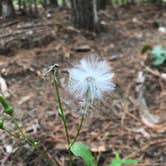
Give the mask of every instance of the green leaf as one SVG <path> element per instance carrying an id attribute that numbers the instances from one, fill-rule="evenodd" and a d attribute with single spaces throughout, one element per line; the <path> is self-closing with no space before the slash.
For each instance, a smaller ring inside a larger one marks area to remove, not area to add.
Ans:
<path id="1" fill-rule="evenodd" d="M 163 64 L 164 64 L 164 63 L 166 59 L 166 49 L 165 49 L 160 46 L 157 46 L 153 48 L 151 53 L 152 59 L 152 64 L 155 66 L 159 66 Z"/>
<path id="2" fill-rule="evenodd" d="M 152 46 L 148 45 L 144 45 L 144 46 L 141 51 L 141 54 L 143 54 L 150 50 L 152 50 Z"/>
<path id="3" fill-rule="evenodd" d="M 115 158 L 112 162 L 112 163 L 107 166 L 122 166 L 124 164 L 136 164 L 139 162 L 137 160 L 127 159 L 121 159 L 118 153 L 116 151 L 115 156 Z"/>
<path id="4" fill-rule="evenodd" d="M 110 165 L 107 166 L 121 166 L 122 164 L 122 160 L 121 160 L 119 155 L 116 151 L 115 154 L 115 158 Z"/>
<path id="5" fill-rule="evenodd" d="M 139 162 L 137 160 L 129 159 L 123 159 L 122 162 L 124 164 L 137 164 Z"/>
<path id="6" fill-rule="evenodd" d="M 71 149 L 70 149 L 72 153 L 76 156 L 81 157 L 84 161 L 86 165 L 87 166 L 97 166 L 97 164 L 92 154 L 88 148 L 85 144 L 79 143 L 75 142 L 77 143 L 74 143 L 71 147 Z"/>
<path id="7" fill-rule="evenodd" d="M 3 129 L 4 123 L 4 122 L 1 118 L 0 120 L 0 129 Z"/>
<path id="8" fill-rule="evenodd" d="M 63 113 L 61 109 L 59 108 L 58 107 L 58 112 L 60 117 L 62 117 Z"/>
<path id="9" fill-rule="evenodd" d="M 122 161 L 120 160 L 114 159 L 111 164 L 107 165 L 110 166 L 122 166 Z"/>
<path id="10" fill-rule="evenodd" d="M 161 25 L 162 24 L 158 21 L 156 21 L 152 24 L 154 24 L 155 28 L 159 28 Z"/>

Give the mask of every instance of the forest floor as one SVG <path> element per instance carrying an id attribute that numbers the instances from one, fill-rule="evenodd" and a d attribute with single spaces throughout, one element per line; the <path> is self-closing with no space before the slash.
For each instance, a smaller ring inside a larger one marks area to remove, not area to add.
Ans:
<path id="1" fill-rule="evenodd" d="M 115 74 L 114 80 L 116 87 L 114 92 L 106 95 L 103 101 L 96 101 L 94 106 L 89 111 L 78 141 L 86 143 L 89 146 L 100 166 L 105 166 L 110 163 L 114 156 L 113 152 L 118 151 L 123 158 L 128 157 L 136 159 L 140 161 L 139 166 L 166 166 L 166 79 L 164 73 L 166 73 L 166 69 L 164 65 L 159 68 L 152 67 L 148 53 L 141 55 L 141 49 L 147 44 L 152 46 L 159 45 L 166 46 L 166 32 L 160 32 L 156 25 L 157 21 L 166 26 L 166 13 L 164 8 L 148 5 L 144 6 L 130 6 L 123 8 L 116 9 L 110 8 L 100 13 L 100 17 L 104 25 L 103 32 L 97 34 L 74 29 L 70 21 L 70 11 L 67 10 L 57 9 L 55 13 L 51 13 L 51 17 L 48 19 L 44 16 L 37 19 L 31 19 L 19 16 L 13 20 L 4 21 L 0 19 L 0 72 L 1 84 L 5 80 L 8 87 L 7 89 L 1 86 L 1 91 L 7 98 L 15 109 L 15 114 L 22 126 L 23 131 L 30 137 L 40 141 L 42 149 L 45 149 L 50 157 L 55 161 L 55 165 L 67 166 L 68 157 L 65 148 L 65 136 L 62 124 L 58 116 L 56 98 L 55 100 L 54 91 L 48 76 L 44 75 L 50 65 L 59 64 L 59 80 L 61 84 L 61 93 L 65 107 L 65 111 L 70 129 L 70 135 L 74 136 L 75 130 L 78 125 L 80 116 L 79 109 L 75 101 L 70 98 L 64 87 L 67 79 L 67 69 L 73 64 L 78 63 L 81 58 L 93 54 L 100 56 L 109 62 Z M 28 166 L 47 165 L 43 159 L 39 157 L 27 146 L 24 143 L 12 138 L 3 131 L 0 131 L 0 161 L 2 166 Z M 9 121 L 9 117 L 3 116 L 1 111 L 0 115 L 4 117 L 7 127 L 11 129 L 14 128 Z M 80 166 L 84 165 L 82 161 L 78 159 L 74 159 L 75 165 Z M 140 81 L 140 77 L 145 79 L 144 83 Z M 141 85 L 145 88 L 139 89 Z"/>

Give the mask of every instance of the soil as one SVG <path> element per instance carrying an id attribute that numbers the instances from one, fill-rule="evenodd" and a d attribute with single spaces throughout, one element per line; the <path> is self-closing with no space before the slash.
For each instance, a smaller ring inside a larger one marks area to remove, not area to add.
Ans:
<path id="1" fill-rule="evenodd" d="M 7 99 L 15 109 L 15 114 L 20 123 L 24 132 L 31 138 L 40 142 L 39 147 L 46 152 L 49 157 L 54 161 L 54 165 L 67 166 L 69 161 L 65 143 L 65 135 L 62 122 L 59 118 L 57 111 L 57 104 L 53 88 L 50 81 L 49 76 L 45 74 L 49 66 L 55 64 L 59 64 L 59 77 L 61 93 L 70 131 L 71 138 L 73 137 L 81 115 L 76 101 L 70 97 L 65 87 L 68 75 L 66 70 L 74 64 L 78 63 L 81 58 L 93 54 L 105 59 L 109 62 L 115 74 L 114 81 L 116 85 L 115 91 L 106 95 L 102 101 L 96 101 L 93 107 L 88 111 L 84 125 L 78 140 L 88 145 L 100 166 L 105 166 L 113 160 L 115 151 L 119 152 L 120 156 L 124 158 L 132 158 L 140 161 L 138 165 L 147 166 L 166 166 L 166 160 L 166 79 L 161 77 L 161 74 L 166 73 L 165 64 L 159 68 L 152 66 L 149 57 L 149 53 L 142 55 L 141 50 L 147 44 L 152 46 L 159 45 L 166 47 L 166 34 L 159 31 L 156 24 L 158 22 L 166 26 L 166 13 L 164 8 L 150 5 L 139 6 L 135 5 L 114 9 L 109 7 L 106 11 L 100 12 L 100 17 L 103 24 L 103 31 L 97 34 L 80 30 L 74 29 L 70 21 L 70 12 L 66 9 L 58 9 L 53 13 L 49 19 L 43 17 L 36 19 L 25 19 L 20 16 L 14 20 L 1 21 L 2 25 L 0 28 L 0 65 L 1 76 L 7 82 L 9 95 Z M 9 136 L 5 131 L 0 130 L 0 159 L 1 165 L 9 166 L 22 165 L 28 166 L 47 165 L 47 161 L 38 155 L 28 146 L 23 142 Z M 149 113 L 160 118 L 159 123 L 152 123 L 148 116 L 143 117 L 145 109 L 141 104 L 138 98 L 138 92 L 136 91 L 138 84 L 137 79 L 140 72 L 144 73 L 145 78 L 143 94 Z M 5 120 L 5 126 L 15 131 L 9 117 L 3 115 L 1 110 L 1 115 Z M 74 158 L 75 165 L 80 166 L 84 165 L 81 159 Z M 12 147 L 13 152 L 7 152 L 7 146 Z"/>

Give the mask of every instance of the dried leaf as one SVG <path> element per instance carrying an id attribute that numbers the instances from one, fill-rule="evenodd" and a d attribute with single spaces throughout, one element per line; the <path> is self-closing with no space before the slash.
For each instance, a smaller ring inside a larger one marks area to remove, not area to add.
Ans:
<path id="1" fill-rule="evenodd" d="M 0 91 L 1 89 L 0 93 L 2 93 L 2 95 L 6 98 L 10 96 L 10 94 L 9 94 L 7 85 L 5 79 L 0 76 Z"/>

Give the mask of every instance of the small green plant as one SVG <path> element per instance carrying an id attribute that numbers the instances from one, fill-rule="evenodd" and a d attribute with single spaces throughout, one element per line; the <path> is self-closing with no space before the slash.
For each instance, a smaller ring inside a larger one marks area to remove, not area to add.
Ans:
<path id="1" fill-rule="evenodd" d="M 143 54 L 150 50 L 151 51 L 150 53 L 152 64 L 153 65 L 157 67 L 163 65 L 165 63 L 166 59 L 166 48 L 160 47 L 162 46 L 157 46 L 153 47 L 149 45 L 146 45 L 142 48 L 141 53 Z"/>
<path id="2" fill-rule="evenodd" d="M 137 160 L 129 159 L 121 159 L 118 153 L 116 151 L 115 156 L 115 158 L 112 162 L 112 163 L 107 166 L 122 166 L 123 164 L 127 165 L 136 164 L 139 162 Z"/>
<path id="3" fill-rule="evenodd" d="M 161 47 L 162 46 L 155 46 L 152 50 L 151 54 L 152 60 L 152 64 L 155 66 L 159 66 L 163 64 L 164 64 L 164 63 L 166 60 L 166 49 Z"/>
<path id="4" fill-rule="evenodd" d="M 86 145 L 81 143 L 74 143 L 71 147 L 71 151 L 74 155 L 82 158 L 87 166 L 97 166 L 97 164 L 92 154 Z"/>
<path id="5" fill-rule="evenodd" d="M 86 145 L 81 143 L 76 143 L 71 147 L 71 151 L 74 155 L 82 158 L 86 165 L 87 166 L 97 166 L 97 164 L 92 154 Z M 112 162 L 112 163 L 107 166 L 123 166 L 123 164 L 127 165 L 136 164 L 139 162 L 137 160 L 129 159 L 121 159 L 118 153 L 116 151 L 115 155 L 115 159 Z"/>
<path id="6" fill-rule="evenodd" d="M 115 86 L 112 82 L 113 74 L 110 67 L 106 61 L 100 61 L 96 57 L 92 56 L 87 59 L 83 58 L 80 62 L 80 64 L 76 65 L 72 68 L 68 70 L 69 74 L 68 90 L 70 93 L 75 99 L 79 99 L 81 101 L 80 112 L 81 116 L 80 119 L 80 123 L 77 129 L 76 128 L 76 133 L 74 138 L 72 141 L 69 134 L 69 129 L 68 127 L 64 109 L 63 109 L 60 92 L 59 88 L 58 75 L 58 66 L 56 65 L 51 66 L 48 71 L 50 74 L 52 83 L 55 91 L 55 95 L 57 99 L 58 105 L 58 112 L 64 126 L 66 136 L 67 148 L 69 155 L 70 160 L 69 162 L 69 166 L 73 166 L 72 155 L 73 154 L 76 156 L 82 157 L 82 158 L 88 166 L 97 166 L 97 165 L 91 153 L 85 145 L 77 142 L 85 117 L 89 108 L 93 103 L 95 99 L 100 99 L 103 97 L 103 93 L 107 91 L 111 92 L 114 88 Z"/>

